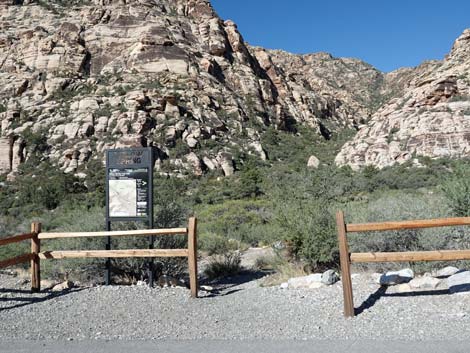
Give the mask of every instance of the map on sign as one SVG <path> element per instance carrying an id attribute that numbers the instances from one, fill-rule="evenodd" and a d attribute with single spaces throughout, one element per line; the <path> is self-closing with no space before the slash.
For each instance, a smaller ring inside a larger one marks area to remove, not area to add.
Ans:
<path id="1" fill-rule="evenodd" d="M 137 187 L 136 180 L 109 180 L 109 215 L 112 217 L 133 217 L 137 216 L 137 201 L 136 197 L 137 191 Z"/>
<path id="2" fill-rule="evenodd" d="M 109 171 L 109 217 L 144 217 L 148 215 L 148 169 L 144 168 L 136 169 L 127 169 L 111 168 Z"/>

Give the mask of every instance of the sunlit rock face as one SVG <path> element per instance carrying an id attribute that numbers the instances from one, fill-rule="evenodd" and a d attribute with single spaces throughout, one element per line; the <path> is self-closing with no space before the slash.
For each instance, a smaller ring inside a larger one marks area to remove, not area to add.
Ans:
<path id="1" fill-rule="evenodd" d="M 336 163 L 340 165 L 349 165 L 355 169 L 368 165 L 373 165 L 381 168 L 398 163 L 402 163 L 419 156 L 426 156 L 434 158 L 461 158 L 470 156 L 470 30 L 465 30 L 461 36 L 456 40 L 450 54 L 442 61 L 428 62 L 415 69 L 414 76 L 402 95 L 398 98 L 392 99 L 375 113 L 369 123 L 360 129 L 354 139 L 346 144 L 336 158 Z"/>
<path id="2" fill-rule="evenodd" d="M 468 46 L 465 35 L 459 38 L 447 60 L 385 74 L 357 59 L 335 58 L 326 53 L 301 55 L 249 46 L 233 21 L 220 19 L 207 0 L 108 0 L 47 2 L 0 0 L 0 173 L 13 173 L 35 153 L 40 152 L 43 160 L 49 160 L 67 172 L 86 172 L 89 160 L 102 159 L 106 149 L 136 146 L 154 146 L 157 154 L 156 170 L 169 175 L 200 174 L 217 170 L 222 175 L 232 175 L 243 156 L 251 155 L 263 160 L 269 159 L 262 144 L 262 134 L 269 128 L 296 133 L 302 125 L 328 140 L 333 132 L 346 128 L 360 129 L 358 135 L 337 157 L 338 164 L 349 164 L 356 168 L 369 163 L 381 166 L 406 160 L 414 154 L 464 156 L 466 105 L 455 98 L 466 96 L 465 78 Z M 432 133 L 431 124 L 447 127 L 446 134 Z"/>

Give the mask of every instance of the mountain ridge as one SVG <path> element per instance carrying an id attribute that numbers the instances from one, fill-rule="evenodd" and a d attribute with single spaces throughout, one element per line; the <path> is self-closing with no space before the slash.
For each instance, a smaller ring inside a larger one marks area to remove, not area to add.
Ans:
<path id="1" fill-rule="evenodd" d="M 361 129 L 386 102 L 403 94 L 421 68 L 403 69 L 385 74 L 359 59 L 334 57 L 325 52 L 301 55 L 249 46 L 233 21 L 220 19 L 209 1 L 199 0 L 108 0 L 76 1 L 71 4 L 60 1 L 1 0 L 0 69 L 0 173 L 7 173 L 13 178 L 19 166 L 36 153 L 57 165 L 65 172 L 85 176 L 88 160 L 102 159 L 105 149 L 135 146 L 154 146 L 157 152 L 156 170 L 169 175 L 202 174 L 211 171 L 230 176 L 249 154 L 263 160 L 269 159 L 261 143 L 261 136 L 269 129 L 293 132 L 304 125 L 327 140 L 333 132 L 348 128 Z M 338 164 L 351 164 L 348 157 L 337 157 Z"/>

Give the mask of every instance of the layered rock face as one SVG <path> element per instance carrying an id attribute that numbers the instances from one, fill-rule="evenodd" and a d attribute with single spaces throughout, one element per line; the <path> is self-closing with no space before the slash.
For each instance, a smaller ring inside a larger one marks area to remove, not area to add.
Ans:
<path id="1" fill-rule="evenodd" d="M 215 13 L 209 2 L 202 0 L 105 0 L 57 2 L 53 1 L 3 1 L 0 8 L 0 173 L 14 172 L 37 144 L 41 142 L 44 155 L 69 173 L 85 168 L 90 158 L 102 158 L 105 149 L 132 146 L 154 146 L 158 152 L 157 168 L 166 173 L 180 173 L 186 170 L 201 174 L 208 170 L 220 170 L 226 175 L 233 173 L 236 153 L 244 152 L 266 158 L 259 136 L 268 127 L 290 130 L 303 123 L 327 138 L 333 129 L 356 126 L 368 119 L 379 99 L 377 92 L 385 88 L 383 74 L 358 60 L 333 58 L 327 54 L 297 56 L 283 52 L 248 47 L 233 21 L 222 21 Z"/>
<path id="2" fill-rule="evenodd" d="M 467 97 L 469 93 L 469 31 L 465 32 L 457 41 L 448 58 L 442 62 L 431 62 L 414 69 L 401 69 L 386 75 L 357 59 L 334 58 L 326 53 L 296 55 L 277 50 L 268 50 L 247 45 L 234 22 L 220 20 L 207 0 L 120 0 L 66 1 L 0 0 L 0 173 L 14 175 L 20 164 L 28 160 L 34 150 L 67 172 L 83 174 L 90 159 L 102 159 L 106 149 L 122 147 L 153 146 L 157 152 L 156 170 L 173 175 L 192 173 L 199 175 L 215 169 L 224 175 L 232 175 L 241 155 L 250 154 L 267 159 L 260 137 L 269 128 L 294 131 L 302 124 L 328 139 L 333 131 L 344 128 L 356 128 L 360 130 L 354 140 L 346 144 L 336 160 L 339 165 L 350 164 L 354 169 L 370 164 L 381 167 L 405 161 L 416 155 L 459 157 L 468 155 Z"/>
<path id="3" fill-rule="evenodd" d="M 356 170 L 369 164 L 381 168 L 398 163 L 403 163 L 417 156 L 426 156 L 434 158 L 461 158 L 470 156 L 470 30 L 466 30 L 456 41 L 450 53 L 444 60 L 425 63 L 414 70 L 409 85 L 400 97 L 391 100 L 376 112 L 368 124 L 361 128 L 355 138 L 344 146 L 336 158 L 336 163 L 340 165 L 349 165 Z M 390 73 L 391 79 L 397 73 Z M 405 80 L 410 76 L 405 74 Z"/>
<path id="4" fill-rule="evenodd" d="M 312 121 L 311 116 L 318 116 L 325 126 L 356 126 L 368 120 L 381 102 L 387 88 L 384 84 L 384 74 L 371 66 L 357 59 L 343 58 L 335 58 L 327 53 L 320 53 L 304 55 L 297 55 L 278 50 L 267 50 L 260 48 L 253 48 L 254 54 L 271 79 L 284 102 L 287 109 L 294 112 L 299 107 L 303 107 L 305 121 Z M 308 110 L 310 106 L 317 106 L 317 111 Z"/>

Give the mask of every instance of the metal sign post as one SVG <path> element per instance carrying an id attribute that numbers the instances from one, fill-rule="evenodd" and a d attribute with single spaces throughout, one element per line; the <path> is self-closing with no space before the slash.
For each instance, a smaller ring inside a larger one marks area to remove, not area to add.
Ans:
<path id="1" fill-rule="evenodd" d="M 137 148 L 108 150 L 106 153 L 106 230 L 110 232 L 112 221 L 146 221 L 149 229 L 153 229 L 153 167 L 154 161 L 153 150 L 150 146 L 149 148 Z M 105 280 L 107 286 L 111 283 L 111 263 L 109 258 L 106 262 Z M 150 260 L 148 269 L 149 285 L 153 286 L 154 282 L 153 271 L 153 260 Z M 111 250 L 111 237 L 107 237 L 106 250 Z M 150 235 L 149 240 L 149 249 L 153 249 L 154 237 Z"/>

